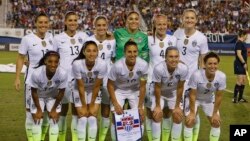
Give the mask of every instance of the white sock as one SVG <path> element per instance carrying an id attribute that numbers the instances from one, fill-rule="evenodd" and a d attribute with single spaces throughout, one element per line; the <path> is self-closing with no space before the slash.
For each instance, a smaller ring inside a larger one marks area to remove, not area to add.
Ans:
<path id="1" fill-rule="evenodd" d="M 148 140 L 151 141 L 152 139 L 152 119 L 149 119 L 147 116 L 146 119 L 145 123 L 147 136 L 148 136 Z"/>
<path id="2" fill-rule="evenodd" d="M 142 123 L 141 127 L 142 133 L 142 138 L 144 134 L 144 125 Z"/>
<path id="3" fill-rule="evenodd" d="M 78 119 L 77 129 L 78 135 L 78 141 L 85 141 L 86 139 L 86 133 L 87 119 L 86 117 L 82 117 Z"/>
<path id="4" fill-rule="evenodd" d="M 218 128 L 211 127 L 210 134 L 210 141 L 218 141 L 220 136 L 220 127 Z"/>
<path id="5" fill-rule="evenodd" d="M 101 124 L 101 126 L 99 130 L 99 139 L 100 141 L 104 141 L 106 137 L 110 124 L 110 119 L 108 118 L 102 117 Z"/>
<path id="6" fill-rule="evenodd" d="M 43 121 L 41 118 L 38 125 L 38 123 L 33 122 L 32 131 L 33 141 L 41 141 L 42 128 L 41 130 L 41 128 L 42 124 L 41 124 Z"/>
<path id="7" fill-rule="evenodd" d="M 59 129 L 59 137 L 61 135 L 65 135 L 66 133 L 67 127 L 66 116 L 60 116 L 59 119 L 58 123 Z"/>
<path id="8" fill-rule="evenodd" d="M 72 115 L 71 128 L 72 137 L 72 141 L 77 141 L 78 136 L 77 133 L 77 123 L 78 119 L 76 115 Z"/>
<path id="9" fill-rule="evenodd" d="M 46 139 L 45 138 L 49 125 L 49 118 L 48 113 L 46 110 L 43 114 L 42 130 L 42 134 L 41 139 L 42 141 Z"/>
<path id="10" fill-rule="evenodd" d="M 172 141 L 179 141 L 180 139 L 181 134 L 182 130 L 182 123 L 179 124 L 173 123 L 171 134 Z"/>
<path id="11" fill-rule="evenodd" d="M 116 138 L 115 127 L 113 123 L 111 126 L 111 135 L 112 141 L 116 141 Z"/>
<path id="12" fill-rule="evenodd" d="M 193 139 L 193 128 L 189 128 L 185 126 L 184 127 L 184 140 L 187 141 L 192 141 Z"/>
<path id="13" fill-rule="evenodd" d="M 55 122 L 51 119 L 49 121 L 50 128 L 49 129 L 49 141 L 57 141 L 59 130 L 58 124 L 57 123 L 53 123 Z"/>
<path id="14" fill-rule="evenodd" d="M 161 133 L 161 122 L 158 122 L 152 121 L 152 140 L 155 141 L 160 141 Z"/>
<path id="15" fill-rule="evenodd" d="M 26 116 L 25 125 L 26 133 L 28 141 L 33 141 L 32 132 L 32 127 L 34 122 L 32 116 L 30 112 L 26 111 Z"/>
<path id="16" fill-rule="evenodd" d="M 89 117 L 88 118 L 88 141 L 95 141 L 96 140 L 97 130 L 97 121 L 96 117 L 92 116 L 91 116 Z"/>

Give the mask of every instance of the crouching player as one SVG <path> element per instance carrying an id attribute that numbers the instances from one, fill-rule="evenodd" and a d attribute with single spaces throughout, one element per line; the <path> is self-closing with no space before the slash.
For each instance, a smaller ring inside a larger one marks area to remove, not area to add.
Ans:
<path id="1" fill-rule="evenodd" d="M 50 128 L 49 131 L 49 141 L 57 141 L 59 129 L 58 126 L 59 113 L 61 110 L 61 105 L 60 103 L 64 95 L 65 88 L 67 83 L 67 77 L 66 72 L 62 68 L 58 67 L 59 63 L 59 59 L 60 57 L 58 53 L 54 51 L 48 51 L 40 61 L 36 69 L 33 73 L 29 82 L 28 82 L 31 87 L 32 98 L 31 103 L 31 111 L 34 122 L 32 127 L 33 141 L 41 141 L 41 129 L 43 117 L 43 113 L 45 109 L 48 111 Z"/>
<path id="2" fill-rule="evenodd" d="M 188 84 L 191 89 L 190 93 L 189 94 L 189 102 L 186 102 L 185 107 L 185 114 L 187 115 L 185 123 L 184 132 L 184 140 L 187 141 L 192 141 L 192 132 L 198 107 L 202 107 L 202 108 L 209 120 L 211 125 L 210 136 L 210 141 L 218 141 L 220 136 L 220 126 L 221 122 L 219 113 L 219 109 L 221 104 L 223 91 L 226 87 L 226 77 L 224 73 L 218 70 L 217 71 L 218 67 L 220 60 L 220 59 L 218 55 L 212 52 L 209 52 L 204 58 L 205 68 L 203 69 L 198 70 L 192 74 L 192 75 Z M 190 101 L 190 107 L 186 106 Z"/>

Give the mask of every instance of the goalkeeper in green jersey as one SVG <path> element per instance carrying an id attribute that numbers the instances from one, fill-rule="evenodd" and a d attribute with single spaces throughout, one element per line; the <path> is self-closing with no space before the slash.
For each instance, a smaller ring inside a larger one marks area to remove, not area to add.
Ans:
<path id="1" fill-rule="evenodd" d="M 114 35 L 116 42 L 116 61 L 124 56 L 124 44 L 129 40 L 131 40 L 137 43 L 138 46 L 139 56 L 140 57 L 145 60 L 148 61 L 149 61 L 149 57 L 148 50 L 149 52 L 148 45 L 148 39 L 147 35 L 140 31 L 139 30 L 140 18 L 138 13 L 134 11 L 132 11 L 128 13 L 126 19 L 126 27 L 124 28 L 120 28 L 116 30 L 115 29 Z"/>

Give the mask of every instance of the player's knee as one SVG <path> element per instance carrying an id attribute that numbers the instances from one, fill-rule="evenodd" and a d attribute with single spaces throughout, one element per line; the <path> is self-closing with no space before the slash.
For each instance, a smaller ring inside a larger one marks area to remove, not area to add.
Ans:
<path id="1" fill-rule="evenodd" d="M 153 120 L 158 123 L 161 122 L 163 117 L 159 115 L 155 116 L 153 116 Z"/>
<path id="2" fill-rule="evenodd" d="M 211 123 L 211 126 L 214 128 L 219 128 L 220 126 L 220 124 L 218 123 Z"/>
<path id="3" fill-rule="evenodd" d="M 178 117 L 180 118 L 174 117 L 173 120 L 174 123 L 179 124 L 182 122 L 182 118 Z"/>
<path id="4" fill-rule="evenodd" d="M 185 126 L 188 128 L 193 128 L 194 124 L 194 122 L 190 123 L 187 123 L 186 121 Z"/>

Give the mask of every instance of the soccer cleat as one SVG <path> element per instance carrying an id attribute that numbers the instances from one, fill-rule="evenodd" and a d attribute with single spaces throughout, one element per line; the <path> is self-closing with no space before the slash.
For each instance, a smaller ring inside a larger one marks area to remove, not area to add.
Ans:
<path id="1" fill-rule="evenodd" d="M 232 101 L 233 103 L 237 103 L 237 101 L 238 103 L 237 98 L 233 98 Z"/>
<path id="2" fill-rule="evenodd" d="M 244 98 L 242 98 L 238 100 L 238 102 L 247 103 L 249 102 Z"/>

